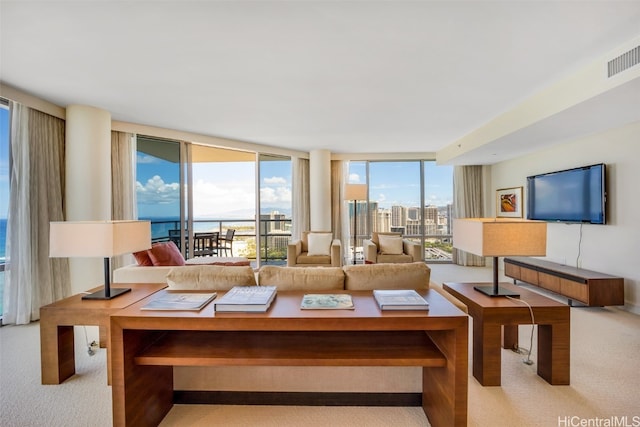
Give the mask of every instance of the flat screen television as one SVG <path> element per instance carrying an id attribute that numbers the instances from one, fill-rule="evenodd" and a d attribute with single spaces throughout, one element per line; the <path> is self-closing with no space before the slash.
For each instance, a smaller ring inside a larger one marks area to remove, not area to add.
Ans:
<path id="1" fill-rule="evenodd" d="M 537 175 L 527 177 L 528 198 L 527 203 L 527 219 L 573 223 L 606 224 L 606 169 L 605 164 L 595 164 L 587 166 Z"/>

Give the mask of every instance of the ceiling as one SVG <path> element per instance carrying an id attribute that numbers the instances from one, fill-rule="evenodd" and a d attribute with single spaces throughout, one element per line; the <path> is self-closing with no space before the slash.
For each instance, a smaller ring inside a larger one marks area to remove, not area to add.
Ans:
<path id="1" fill-rule="evenodd" d="M 326 149 L 334 153 L 431 153 L 449 147 L 542 90 L 640 34 L 640 1 L 211 1 L 0 1 L 0 79 L 3 83 L 61 106 L 80 103 L 110 111 L 112 119 L 302 151 Z M 491 163 L 586 133 L 640 119 L 640 78 L 624 86 L 522 129 L 515 130 L 451 161 L 451 163 Z"/>

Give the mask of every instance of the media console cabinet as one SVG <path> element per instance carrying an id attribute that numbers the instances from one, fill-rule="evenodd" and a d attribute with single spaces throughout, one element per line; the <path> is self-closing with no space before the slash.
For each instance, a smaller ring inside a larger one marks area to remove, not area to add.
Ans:
<path id="1" fill-rule="evenodd" d="M 157 426 L 174 404 L 173 366 L 422 366 L 422 389 L 421 404 L 431 426 L 467 426 L 468 360 L 468 316 L 432 289 L 422 293 L 431 306 L 429 311 L 380 311 L 370 291 L 351 291 L 355 310 L 301 310 L 300 305 L 304 292 L 280 291 L 267 313 L 214 313 L 213 304 L 206 305 L 200 312 L 140 310 L 148 298 L 111 315 L 113 426 Z"/>
<path id="2" fill-rule="evenodd" d="M 569 305 L 573 305 L 574 300 L 589 306 L 601 306 L 624 305 L 624 282 L 623 278 L 583 269 L 559 264 L 552 262 L 535 258 L 519 257 L 504 258 L 505 275 L 514 279 L 514 283 L 518 280 L 552 291 L 568 298 Z"/>

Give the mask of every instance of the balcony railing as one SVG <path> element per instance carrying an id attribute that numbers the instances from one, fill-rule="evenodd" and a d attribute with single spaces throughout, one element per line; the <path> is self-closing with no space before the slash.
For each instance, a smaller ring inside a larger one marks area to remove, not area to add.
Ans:
<path id="1" fill-rule="evenodd" d="M 259 233 L 261 244 L 260 250 L 256 250 L 256 221 L 252 219 L 207 219 L 205 220 L 193 220 L 193 229 L 194 233 L 205 232 L 219 232 L 222 237 L 228 229 L 235 229 L 233 252 L 233 256 L 243 256 L 251 260 L 256 260 L 259 254 L 262 263 L 285 263 L 287 254 L 287 244 L 290 238 L 291 219 L 260 219 L 259 224 Z M 180 230 L 180 220 L 157 220 L 151 219 L 152 242 L 162 242 L 170 240 L 170 230 Z M 186 242 L 190 237 L 186 229 L 184 234 Z M 189 258 L 188 247 L 184 254 Z"/>

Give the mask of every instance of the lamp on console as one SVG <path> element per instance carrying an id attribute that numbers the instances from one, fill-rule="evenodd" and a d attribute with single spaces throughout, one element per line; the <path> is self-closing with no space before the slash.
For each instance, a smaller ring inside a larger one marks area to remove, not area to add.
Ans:
<path id="1" fill-rule="evenodd" d="M 367 200 L 367 184 L 345 184 L 345 200 L 352 200 L 354 203 L 354 208 L 353 231 L 354 235 L 353 252 L 353 264 L 356 264 L 356 251 L 357 229 L 357 200 Z"/>
<path id="2" fill-rule="evenodd" d="M 110 257 L 145 250 L 151 247 L 150 221 L 66 221 L 66 222 L 50 222 L 50 257 L 104 257 L 104 289 L 91 294 L 84 295 L 81 299 L 95 299 L 108 300 L 131 290 L 130 288 L 110 289 Z"/>
<path id="3" fill-rule="evenodd" d="M 493 286 L 476 286 L 475 289 L 490 296 L 520 296 L 511 291 L 498 286 L 498 256 L 546 256 L 546 246 L 547 226 L 546 222 L 517 219 L 489 218 L 464 218 L 453 220 L 453 247 L 476 255 L 493 257 Z"/>

